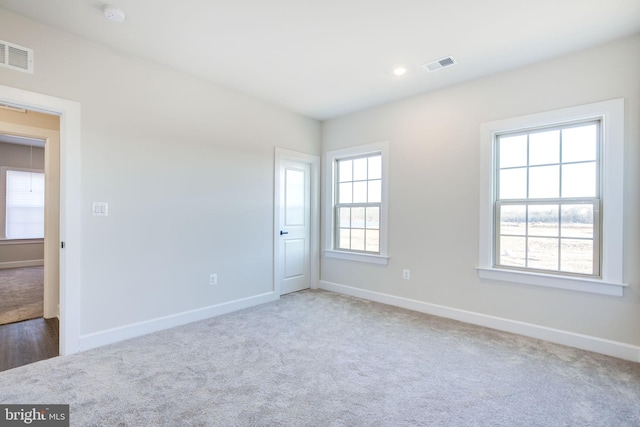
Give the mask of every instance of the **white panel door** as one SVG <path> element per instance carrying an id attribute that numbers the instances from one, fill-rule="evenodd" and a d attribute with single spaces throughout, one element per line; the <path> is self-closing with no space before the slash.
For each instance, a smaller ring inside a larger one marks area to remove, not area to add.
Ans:
<path id="1" fill-rule="evenodd" d="M 310 288 L 310 233 L 311 229 L 310 218 L 310 205 L 311 201 L 310 192 L 310 164 L 286 160 L 281 162 L 280 171 L 280 215 L 279 222 L 280 226 L 277 237 L 280 241 L 279 247 L 280 273 L 280 286 L 281 294 L 288 293 Z"/>

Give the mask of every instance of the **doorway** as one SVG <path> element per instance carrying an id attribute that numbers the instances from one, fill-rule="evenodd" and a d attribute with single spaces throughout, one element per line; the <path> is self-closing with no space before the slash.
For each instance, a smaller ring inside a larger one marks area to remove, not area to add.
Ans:
<path id="1" fill-rule="evenodd" d="M 4 139 L 10 141 L 17 149 L 21 146 L 15 142 L 20 141 L 25 155 L 22 167 L 5 167 L 3 172 L 7 174 L 13 170 L 20 172 L 44 172 L 44 185 L 45 191 L 44 208 L 44 241 L 41 251 L 42 256 L 38 258 L 44 262 L 44 318 L 50 318 L 57 317 L 59 313 L 59 257 L 60 225 L 60 122 L 58 116 L 14 107 L 0 108 L 0 133 L 12 137 Z M 22 235 L 20 231 L 16 237 L 28 237 L 24 239 L 7 239 L 6 232 L 2 234 L 5 242 L 34 245 L 33 235 Z M 38 260 L 31 249 L 30 260 L 24 258 L 18 261 L 26 262 Z M 0 209 L 4 221 L 7 211 Z M 0 180 L 4 185 L 6 176 L 2 176 Z M 8 163 L 19 164 L 20 159 Z M 38 154 L 33 154 L 41 152 L 42 159 L 38 159 Z M 34 178 L 30 175 L 29 179 L 31 184 Z M 4 191 L 0 191 L 0 195 L 5 195 Z M 17 264 L 16 266 L 29 266 Z"/>
<path id="2" fill-rule="evenodd" d="M 274 291 L 279 295 L 317 287 L 318 271 L 318 240 L 319 185 L 319 157 L 282 149 L 276 148 L 275 161 L 274 236 Z"/>
<path id="3" fill-rule="evenodd" d="M 60 119 L 60 223 L 60 243 L 59 282 L 60 286 L 59 309 L 59 355 L 65 355 L 75 353 L 81 350 L 80 295 L 82 249 L 81 234 L 81 116 L 81 107 L 78 102 L 11 87 L 0 85 L 0 104 L 58 115 Z"/>
<path id="4" fill-rule="evenodd" d="M 4 350 L 0 356 L 1 367 L 6 369 L 59 355 L 59 270 L 60 212 L 60 123 L 59 116 L 12 106 L 0 105 L 0 220 L 0 282 L 3 299 L 0 315 L 0 343 Z M 21 352 L 11 352 L 16 348 L 21 348 Z"/>

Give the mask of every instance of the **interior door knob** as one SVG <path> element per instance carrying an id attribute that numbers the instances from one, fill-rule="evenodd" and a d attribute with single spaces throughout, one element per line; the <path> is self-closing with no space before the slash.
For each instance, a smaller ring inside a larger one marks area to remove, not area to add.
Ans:
<path id="1" fill-rule="evenodd" d="M 285 231 L 284 231 L 281 230 L 280 233 L 280 235 L 285 235 L 289 233 Z"/>

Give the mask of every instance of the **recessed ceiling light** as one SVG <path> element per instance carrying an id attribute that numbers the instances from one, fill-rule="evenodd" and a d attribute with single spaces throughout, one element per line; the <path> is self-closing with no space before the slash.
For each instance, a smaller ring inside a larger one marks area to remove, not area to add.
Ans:
<path id="1" fill-rule="evenodd" d="M 104 5 L 103 10 L 104 16 L 109 20 L 118 23 L 123 23 L 126 16 L 124 10 L 111 5 Z"/>
<path id="2" fill-rule="evenodd" d="M 407 70 L 405 67 L 399 66 L 395 68 L 394 68 L 393 72 L 395 76 L 400 76 L 404 75 L 407 71 Z"/>

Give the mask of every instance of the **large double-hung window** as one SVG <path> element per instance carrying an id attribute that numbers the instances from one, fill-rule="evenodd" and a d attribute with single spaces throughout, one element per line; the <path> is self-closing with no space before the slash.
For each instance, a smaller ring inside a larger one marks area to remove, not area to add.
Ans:
<path id="1" fill-rule="evenodd" d="M 624 100 L 618 99 L 486 123 L 482 127 L 482 144 L 480 193 L 479 278 L 613 295 L 623 295 L 623 198 Z"/>
<path id="2" fill-rule="evenodd" d="M 501 134 L 496 135 L 495 225 L 495 265 L 506 268 L 526 269 L 565 274 L 577 274 L 595 277 L 600 277 L 600 238 L 601 234 L 600 209 L 600 142 L 601 120 L 589 121 Z"/>

